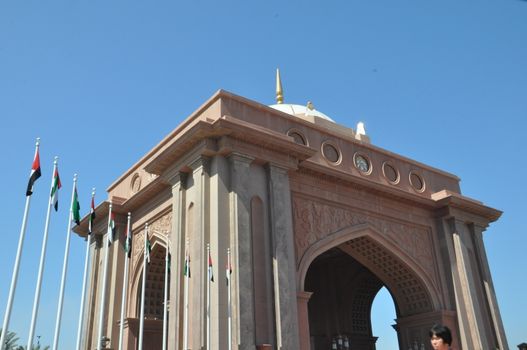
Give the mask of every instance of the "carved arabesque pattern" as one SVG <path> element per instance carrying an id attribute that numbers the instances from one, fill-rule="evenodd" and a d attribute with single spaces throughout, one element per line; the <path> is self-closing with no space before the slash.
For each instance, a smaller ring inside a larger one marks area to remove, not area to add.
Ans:
<path id="1" fill-rule="evenodd" d="M 144 228 L 141 229 L 141 230 L 132 236 L 132 265 L 134 266 L 134 270 L 143 254 L 144 242 Z"/>
<path id="2" fill-rule="evenodd" d="M 152 223 L 150 227 L 150 232 L 156 232 L 161 233 L 164 235 L 168 235 L 171 230 L 172 216 L 172 212 L 169 212 Z"/>
<path id="3" fill-rule="evenodd" d="M 411 270 L 406 267 L 387 250 L 382 248 L 376 243 L 368 237 L 362 236 L 349 241 L 342 245 L 341 249 L 352 256 L 362 261 L 368 261 L 367 265 L 377 272 L 384 282 L 386 284 L 392 288 L 400 309 L 402 315 L 409 315 L 423 312 L 427 312 L 431 310 L 431 305 L 428 294 L 424 285 L 415 275 Z"/>
<path id="4" fill-rule="evenodd" d="M 424 228 L 374 216 L 367 213 L 349 210 L 319 202 L 303 197 L 293 195 L 293 212 L 295 243 L 297 255 L 297 265 L 308 248 L 318 241 L 342 229 L 368 223 L 378 231 L 384 234 L 408 254 L 416 260 L 429 276 L 434 276 L 433 256 L 431 236 L 430 230 Z"/>
<path id="5" fill-rule="evenodd" d="M 150 238 L 153 232 L 163 233 L 163 235 L 167 235 L 171 232 L 172 216 L 172 212 L 168 212 L 168 213 L 159 218 L 149 225 Z M 144 226 L 137 233 L 133 234 L 132 253 L 132 262 L 135 271 L 136 266 L 140 259 L 143 253 L 144 241 Z"/>

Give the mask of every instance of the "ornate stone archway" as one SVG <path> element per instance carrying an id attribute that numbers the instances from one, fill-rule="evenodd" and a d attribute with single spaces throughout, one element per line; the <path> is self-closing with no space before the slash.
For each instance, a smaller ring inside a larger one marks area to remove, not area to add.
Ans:
<path id="1" fill-rule="evenodd" d="M 165 268 L 165 260 L 167 245 L 167 231 L 169 233 L 171 213 L 168 213 L 154 221 L 150 226 L 149 238 L 151 245 L 151 260 L 147 268 L 147 275 L 145 294 L 145 313 L 144 336 L 144 348 L 155 350 L 162 348 L 162 331 L 164 288 Z M 144 229 L 140 229 L 133 235 L 132 260 L 130 271 L 129 290 L 127 305 L 127 311 L 125 335 L 125 349 L 136 349 L 138 340 L 139 321 L 144 258 Z"/>
<path id="2" fill-rule="evenodd" d="M 397 328 L 402 349 L 413 341 L 427 339 L 427 331 L 433 323 L 440 322 L 449 325 L 459 341 L 453 346 L 461 350 L 507 348 L 482 237 L 488 225 L 499 218 L 501 212 L 462 195 L 456 176 L 374 146 L 366 136 L 302 107 L 307 114 L 287 114 L 288 108 L 272 108 L 220 90 L 109 187 L 109 196 L 123 223 L 125 212 L 133 212 L 133 231 L 140 231 L 146 221 L 163 226 L 157 233 L 168 234 L 173 250 L 171 290 L 174 311 L 170 314 L 169 348 L 181 349 L 185 340 L 190 348 L 201 348 L 208 337 L 212 349 L 237 349 L 249 350 L 270 345 L 274 350 L 293 349 L 310 350 L 309 305 L 323 290 L 311 274 L 313 266 L 328 264 L 327 252 L 338 252 L 351 273 L 355 270 L 353 295 L 342 302 L 357 316 L 350 320 L 340 319 L 336 332 L 347 322 L 352 333 L 369 336 L 366 307 L 381 284 L 388 287 L 397 305 Z M 226 267 L 229 249 L 233 272 L 229 284 L 216 283 L 207 290 L 205 247 L 208 243 L 215 266 Z M 135 236 L 128 315 L 133 314 L 138 285 L 142 234 Z M 114 246 L 111 261 L 109 294 L 118 297 L 125 254 Z M 99 298 L 90 293 L 87 318 L 89 344 L 94 344 Z M 113 300 L 109 305 L 105 327 L 114 348 L 120 305 Z M 101 286 L 101 248 L 94 246 L 90 286 L 95 290 Z M 108 204 L 97 207 L 96 235 L 105 235 Z M 192 275 L 185 292 L 184 263 L 187 252 L 191 257 Z M 85 233 L 88 223 L 86 217 L 77 231 Z M 207 316 L 206 295 L 211 299 L 209 320 Z M 192 317 L 184 319 L 186 309 Z M 187 292 L 188 304 L 182 307 Z"/>
<path id="3" fill-rule="evenodd" d="M 333 283 L 340 286 L 337 293 L 340 307 L 334 309 L 344 313 L 345 326 L 339 326 L 337 321 L 333 326 L 326 326 L 326 332 L 349 336 L 354 349 L 374 349 L 375 337 L 371 332 L 370 309 L 375 296 L 380 288 L 384 285 L 389 289 L 396 305 L 398 319 L 418 315 L 426 315 L 420 327 L 418 339 L 422 343 L 430 326 L 429 314 L 441 307 L 440 298 L 432 282 L 424 270 L 404 249 L 379 232 L 367 222 L 348 227 L 325 236 L 311 245 L 304 253 L 298 268 L 299 290 L 312 293 L 313 304 L 317 303 L 315 277 L 306 287 L 306 280 L 309 270 L 313 276 L 313 265 L 323 265 L 323 261 L 338 261 L 338 257 L 347 256 L 348 263 L 336 278 L 343 277 L 344 281 L 319 280 L 319 284 L 324 285 Z M 328 347 L 331 336 L 325 333 L 323 340 L 316 340 L 317 335 L 311 332 L 312 350 Z M 415 340 L 400 335 L 407 333 L 404 325 L 397 327 L 401 348 L 405 348 Z M 317 307 L 310 305 L 309 326 L 313 326 L 312 310 Z M 336 267 L 325 272 L 326 279 Z M 333 260 L 327 257 L 333 255 Z M 333 321 L 328 319 L 329 324 Z"/>

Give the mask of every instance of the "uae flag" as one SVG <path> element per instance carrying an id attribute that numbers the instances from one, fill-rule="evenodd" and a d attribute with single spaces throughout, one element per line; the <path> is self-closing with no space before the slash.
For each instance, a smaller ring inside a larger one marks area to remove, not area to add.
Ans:
<path id="1" fill-rule="evenodd" d="M 39 154 L 38 147 L 35 153 L 35 154 L 31 172 L 26 192 L 26 196 L 28 196 L 32 195 L 33 186 L 36 180 L 40 177 L 41 177 L 41 172 Z"/>
<path id="2" fill-rule="evenodd" d="M 226 267 L 226 283 L 228 287 L 230 283 L 230 280 L 232 272 L 232 268 L 230 260 L 230 254 L 228 254 L 228 259 Z"/>
<path id="3" fill-rule="evenodd" d="M 209 250 L 208 257 L 208 268 L 209 280 L 212 282 L 214 282 L 213 267 L 212 259 Z"/>
<path id="4" fill-rule="evenodd" d="M 115 216 L 113 212 L 111 214 L 110 220 L 108 224 L 108 229 L 107 233 L 108 243 L 109 247 L 112 243 L 114 238 L 115 228 Z"/>
<path id="5" fill-rule="evenodd" d="M 150 254 L 151 252 L 151 244 L 148 235 L 148 233 L 144 233 L 147 234 L 146 245 L 145 249 L 146 257 L 146 262 L 149 264 L 151 260 Z"/>
<path id="6" fill-rule="evenodd" d="M 77 189 L 75 186 L 74 192 L 74 196 L 72 204 L 72 208 L 73 220 L 77 225 L 80 225 L 80 219 L 81 221 L 80 214 L 80 205 L 78 199 Z"/>
<path id="7" fill-rule="evenodd" d="M 93 228 L 93 224 L 96 216 L 95 212 L 94 199 L 94 195 L 92 195 L 91 202 L 90 213 L 88 225 L 88 234 L 91 235 Z"/>
<path id="8" fill-rule="evenodd" d="M 127 257 L 129 258 L 131 257 L 132 239 L 132 234 L 127 228 L 125 244 L 125 252 L 127 253 Z"/>
<path id="9" fill-rule="evenodd" d="M 185 259 L 184 269 L 183 271 L 185 276 L 189 278 L 191 277 L 190 264 L 190 257 L 188 253 L 189 252 L 186 252 Z"/>
<path id="10" fill-rule="evenodd" d="M 52 204 L 56 211 L 58 211 L 58 192 L 61 187 L 61 183 L 58 171 L 58 168 L 56 168 L 54 173 L 53 180 L 53 184 L 51 192 L 51 204 Z"/>

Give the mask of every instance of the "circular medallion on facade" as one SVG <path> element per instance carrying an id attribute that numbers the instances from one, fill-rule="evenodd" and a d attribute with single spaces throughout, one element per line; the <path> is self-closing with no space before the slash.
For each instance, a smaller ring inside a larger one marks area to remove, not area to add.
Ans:
<path id="1" fill-rule="evenodd" d="M 140 190 L 141 186 L 141 179 L 139 175 L 139 174 L 135 173 L 133 177 L 131 183 L 131 189 L 133 193 L 137 193 Z"/>
<path id="2" fill-rule="evenodd" d="M 425 189 L 425 183 L 421 175 L 417 174 L 415 171 L 411 171 L 409 175 L 410 184 L 414 189 L 416 191 L 420 193 L 424 191 Z"/>
<path id="3" fill-rule="evenodd" d="M 390 162 L 387 161 L 383 163 L 382 171 L 383 169 L 383 174 L 388 181 L 392 184 L 396 184 L 398 183 L 400 179 L 400 175 L 398 171 Z"/>
<path id="4" fill-rule="evenodd" d="M 371 163 L 368 157 L 361 153 L 356 153 L 354 154 L 353 159 L 353 163 L 360 173 L 367 175 L 371 174 L 372 168 Z"/>
<path id="5" fill-rule="evenodd" d="M 293 129 L 292 129 L 288 131 L 287 135 L 293 138 L 296 144 L 306 145 L 308 144 L 305 137 L 302 133 L 297 130 Z"/>
<path id="6" fill-rule="evenodd" d="M 336 146 L 330 141 L 325 141 L 322 145 L 322 153 L 325 159 L 334 164 L 339 164 L 341 160 L 341 156 L 340 152 Z"/>

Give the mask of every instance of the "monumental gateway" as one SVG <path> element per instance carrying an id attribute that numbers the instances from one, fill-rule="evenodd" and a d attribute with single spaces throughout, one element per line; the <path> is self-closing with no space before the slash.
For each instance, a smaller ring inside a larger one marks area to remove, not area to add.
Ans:
<path id="1" fill-rule="evenodd" d="M 376 337 L 372 332 L 370 310 L 377 292 L 385 286 L 393 298 L 397 316 L 393 325 L 401 349 L 431 349 L 427 332 L 434 323 L 442 323 L 452 328 L 456 350 L 508 349 L 482 237 L 489 224 L 500 217 L 501 212 L 463 195 L 456 176 L 372 145 L 361 124 L 355 130 L 338 124 L 313 107 L 283 103 L 281 84 L 277 79 L 277 104 L 269 106 L 220 90 L 109 186 L 107 200 L 98 205 L 90 250 L 91 262 L 84 318 L 83 349 L 97 349 L 99 323 L 101 318 L 106 349 L 118 349 L 125 258 L 124 244 L 127 213 L 131 212 L 133 240 L 125 305 L 124 350 L 138 349 L 142 285 L 145 226 L 148 222 L 152 252 L 146 275 L 144 299 L 144 350 L 162 349 L 166 248 L 171 249 L 167 336 L 168 349 L 202 349 L 211 350 L 244 349 L 326 350 L 333 349 L 375 350 Z M 109 249 L 104 316 L 100 318 L 104 249 Z M 110 201 L 117 228 L 114 244 L 108 247 L 106 240 Z M 230 285 L 225 284 L 228 248 L 231 255 Z M 209 248 L 215 281 L 209 282 L 207 244 Z M 88 217 L 75 230 L 86 237 Z M 190 279 L 184 273 L 186 256 L 190 261 Z"/>

